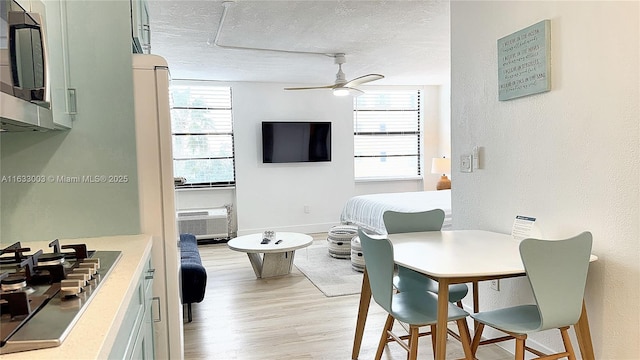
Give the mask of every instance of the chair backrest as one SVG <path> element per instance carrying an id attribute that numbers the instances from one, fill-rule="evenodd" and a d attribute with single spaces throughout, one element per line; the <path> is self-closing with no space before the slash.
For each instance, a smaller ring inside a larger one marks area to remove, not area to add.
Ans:
<path id="1" fill-rule="evenodd" d="M 425 231 L 440 231 L 444 222 L 445 214 L 442 209 L 435 209 L 433 210 L 418 212 L 400 212 L 388 210 L 383 213 L 383 221 L 388 234 L 412 232 Z"/>
<path id="2" fill-rule="evenodd" d="M 592 244 L 592 236 L 590 232 L 584 232 L 574 237 L 563 240 L 552 240 L 524 239 L 520 244 L 520 254 L 537 303 L 541 319 L 539 330 L 543 330 L 572 325 L 576 323 L 580 317 Z"/>
<path id="3" fill-rule="evenodd" d="M 359 228 L 358 232 L 365 261 L 366 268 L 373 297 L 376 302 L 384 309 L 390 313 L 393 293 L 394 262 L 393 258 L 394 254 L 391 242 L 385 238 L 371 238 Z"/>

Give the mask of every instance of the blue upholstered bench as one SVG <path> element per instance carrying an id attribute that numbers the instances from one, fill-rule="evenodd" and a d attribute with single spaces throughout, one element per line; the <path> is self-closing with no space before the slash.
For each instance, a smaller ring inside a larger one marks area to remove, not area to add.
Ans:
<path id="1" fill-rule="evenodd" d="M 191 304 L 201 302 L 204 297 L 207 280 L 207 273 L 202 263 L 195 236 L 191 234 L 180 234 L 180 242 L 181 258 L 182 304 L 187 304 L 188 310 L 188 321 L 192 322 L 192 315 Z"/>

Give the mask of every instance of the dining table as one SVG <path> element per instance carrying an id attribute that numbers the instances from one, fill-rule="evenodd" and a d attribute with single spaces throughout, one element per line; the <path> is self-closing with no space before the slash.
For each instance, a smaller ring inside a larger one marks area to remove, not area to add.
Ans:
<path id="1" fill-rule="evenodd" d="M 452 230 L 450 231 L 437 231 L 398 233 L 378 236 L 382 238 L 388 238 L 393 245 L 394 259 L 395 263 L 421 273 L 438 282 L 437 328 L 447 329 L 449 284 L 472 283 L 473 312 L 478 312 L 478 282 L 498 279 L 527 276 L 518 250 L 520 241 L 507 234 L 481 230 Z M 371 300 L 371 291 L 365 265 L 351 359 L 358 358 L 368 311 Z M 578 322 L 574 327 L 582 359 L 595 360 L 585 303 L 583 300 L 581 315 Z M 446 355 L 446 347 L 447 331 L 437 331 L 435 340 L 435 360 L 444 360 Z M 591 255 L 590 262 L 597 261 L 597 256 Z"/>

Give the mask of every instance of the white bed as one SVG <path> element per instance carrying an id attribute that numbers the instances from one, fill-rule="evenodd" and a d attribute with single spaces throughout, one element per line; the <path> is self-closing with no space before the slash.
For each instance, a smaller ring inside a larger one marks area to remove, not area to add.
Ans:
<path id="1" fill-rule="evenodd" d="M 430 210 L 438 208 L 442 209 L 445 213 L 445 217 L 443 229 L 451 227 L 451 190 L 442 190 L 438 191 L 428 191 L 393 193 L 385 193 L 355 196 L 349 199 L 344 206 L 340 219 L 343 224 L 349 224 L 356 225 L 370 231 L 380 234 L 385 234 L 386 232 L 383 220 L 383 213 L 388 210 L 408 212 L 416 212 Z"/>

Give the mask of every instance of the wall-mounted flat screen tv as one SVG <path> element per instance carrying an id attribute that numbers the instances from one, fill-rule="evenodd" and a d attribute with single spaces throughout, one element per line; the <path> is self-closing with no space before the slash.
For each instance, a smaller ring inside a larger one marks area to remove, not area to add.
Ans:
<path id="1" fill-rule="evenodd" d="M 295 122 L 273 121 L 264 121 L 262 127 L 263 163 L 283 163 L 306 162 L 326 162 L 331 161 L 331 122 Z"/>

